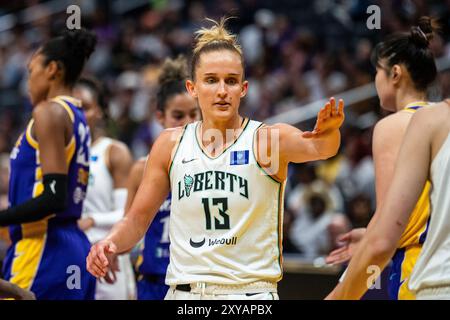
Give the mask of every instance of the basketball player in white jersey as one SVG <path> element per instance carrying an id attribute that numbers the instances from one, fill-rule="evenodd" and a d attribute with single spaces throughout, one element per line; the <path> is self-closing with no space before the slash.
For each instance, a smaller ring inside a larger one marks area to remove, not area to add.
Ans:
<path id="1" fill-rule="evenodd" d="M 92 136 L 92 144 L 90 154 L 90 169 L 88 190 L 84 204 L 82 217 L 79 221 L 80 228 L 85 231 L 91 244 L 95 243 L 104 238 L 111 229 L 113 225 L 123 217 L 125 204 L 127 195 L 126 182 L 132 163 L 132 157 L 126 145 L 118 141 L 105 136 L 102 123 L 105 116 L 106 103 L 103 91 L 95 79 L 81 78 L 74 89 L 74 95 L 81 100 L 86 117 Z M 116 265 L 112 273 L 107 275 L 106 279 L 98 280 L 96 286 L 95 300 L 123 300 L 135 298 L 135 279 L 128 253 L 117 257 Z"/>
<path id="2" fill-rule="evenodd" d="M 336 154 L 340 144 L 340 127 L 344 120 L 342 100 L 337 109 L 334 98 L 320 111 L 314 132 L 305 132 L 286 124 L 267 125 L 241 117 L 238 110 L 241 100 L 247 93 L 248 84 L 245 80 L 243 57 L 234 35 L 227 32 L 223 20 L 209 29 L 203 28 L 197 32 L 197 42 L 193 54 L 191 68 L 191 79 L 186 82 L 187 91 L 198 101 L 204 120 L 179 128 L 165 130 L 156 141 L 150 153 L 142 182 L 126 217 L 117 224 L 106 238 L 93 246 L 87 260 L 89 271 L 98 278 L 104 276 L 108 270 L 112 256 L 134 246 L 143 236 L 154 216 L 171 189 L 172 195 L 171 219 L 169 224 L 170 246 L 170 259 L 165 282 L 170 287 L 165 299 L 278 299 L 277 283 L 282 277 L 282 240 L 283 194 L 289 162 L 303 162 L 329 158 Z"/>
<path id="3" fill-rule="evenodd" d="M 163 300 L 169 288 L 165 285 L 165 278 L 167 267 L 169 263 L 169 238 L 168 229 L 171 206 L 171 195 L 169 194 L 163 204 L 159 209 L 143 240 L 135 267 L 138 274 L 137 285 L 137 300 Z M 158 89 L 156 95 L 156 120 L 165 128 L 173 128 L 197 121 L 200 117 L 200 112 L 196 102 L 186 91 L 184 84 L 188 77 L 187 62 L 183 55 L 174 60 L 167 58 L 162 65 L 160 74 L 158 78 Z M 141 183 L 145 167 L 146 158 L 137 160 L 131 169 L 127 184 L 128 195 L 125 209 L 128 210 Z"/>
<path id="4" fill-rule="evenodd" d="M 427 236 L 418 260 L 415 265 L 409 281 L 409 289 L 415 293 L 417 299 L 450 299 L 450 253 L 449 249 L 450 243 L 450 99 L 446 101 L 421 110 L 414 115 L 407 130 L 396 165 L 394 178 L 384 201 L 379 209 L 380 213 L 379 218 L 369 225 L 366 232 L 351 261 L 345 278 L 333 291 L 328 298 L 333 299 L 359 299 L 368 289 L 376 278 L 372 275 L 375 266 L 380 273 L 393 255 L 403 232 L 408 223 L 412 210 L 417 202 L 427 180 L 431 181 L 432 186 L 430 194 L 431 212 Z"/>

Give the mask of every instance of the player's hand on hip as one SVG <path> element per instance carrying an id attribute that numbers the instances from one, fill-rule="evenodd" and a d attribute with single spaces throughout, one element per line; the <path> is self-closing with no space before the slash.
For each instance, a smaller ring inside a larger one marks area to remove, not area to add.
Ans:
<path id="1" fill-rule="evenodd" d="M 317 118 L 315 127 L 313 131 L 306 131 L 301 135 L 305 138 L 312 138 L 317 137 L 326 133 L 330 131 L 335 130 L 340 128 L 344 121 L 344 100 L 340 99 L 336 108 L 336 100 L 332 97 L 319 112 Z"/>
<path id="2" fill-rule="evenodd" d="M 92 246 L 89 254 L 86 260 L 87 270 L 93 275 L 98 278 L 105 277 L 110 268 L 117 251 L 116 245 L 110 240 L 105 239 L 98 242 Z"/>
<path id="3" fill-rule="evenodd" d="M 338 264 L 342 264 L 349 261 L 353 255 L 359 243 L 363 237 L 365 233 L 366 229 L 364 228 L 357 228 L 339 236 L 337 240 L 338 244 L 342 247 L 332 251 L 326 258 L 326 263 L 335 265 Z"/>

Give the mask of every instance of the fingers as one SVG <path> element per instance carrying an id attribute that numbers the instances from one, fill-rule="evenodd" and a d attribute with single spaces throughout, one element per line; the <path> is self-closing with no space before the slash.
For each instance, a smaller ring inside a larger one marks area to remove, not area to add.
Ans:
<path id="1" fill-rule="evenodd" d="M 330 253 L 328 255 L 325 260 L 327 264 L 334 264 L 341 263 L 346 261 L 345 259 L 350 257 L 349 251 L 349 247 L 350 246 L 346 245 L 342 247 L 334 250 Z"/>
<path id="2" fill-rule="evenodd" d="M 347 250 L 346 250 L 342 252 L 337 252 L 333 251 L 329 256 L 327 256 L 325 260 L 327 264 L 333 264 L 331 265 L 341 264 L 346 262 L 350 260 L 351 256 L 349 254 Z"/>
<path id="3" fill-rule="evenodd" d="M 329 117 L 333 116 L 333 111 L 335 110 L 336 106 L 336 100 L 334 98 L 330 98 L 330 101 L 326 104 L 327 110 L 327 116 Z"/>
<path id="4" fill-rule="evenodd" d="M 106 274 L 108 267 L 109 263 L 104 251 L 106 250 L 105 245 L 101 244 L 95 244 L 91 249 L 86 261 L 88 271 L 92 274 L 97 277 L 102 277 Z"/>
<path id="5" fill-rule="evenodd" d="M 330 100 L 331 110 L 331 117 L 333 117 L 337 115 L 338 113 L 338 111 L 336 107 L 336 102 L 333 96 Z"/>
<path id="6" fill-rule="evenodd" d="M 106 273 L 104 270 L 92 261 L 87 261 L 87 269 L 91 274 L 97 278 L 99 278 L 103 277 Z"/>
<path id="7" fill-rule="evenodd" d="M 105 282 L 109 284 L 114 284 L 117 280 L 117 279 L 116 275 L 114 271 L 111 271 L 107 273 L 104 278 Z"/>
<path id="8" fill-rule="evenodd" d="M 351 258 L 351 256 L 346 252 L 336 256 L 335 262 L 334 260 L 333 264 L 342 264 L 348 262 Z"/>
<path id="9" fill-rule="evenodd" d="M 90 254 L 87 259 L 87 270 L 93 275 L 98 278 L 104 276 L 106 268 L 101 266 L 101 265 L 97 260 L 96 262 L 97 259 L 92 257 L 91 254 Z"/>
<path id="10" fill-rule="evenodd" d="M 115 254 L 117 251 L 117 246 L 113 243 L 111 242 L 106 248 L 106 250 L 108 253 Z"/>
<path id="11" fill-rule="evenodd" d="M 324 109 L 324 116 L 323 118 L 324 120 L 330 117 L 331 115 L 331 103 L 329 102 L 324 106 L 323 111 Z"/>
<path id="12" fill-rule="evenodd" d="M 311 138 L 315 136 L 317 134 L 314 132 L 309 131 L 305 131 L 302 133 L 302 137 L 305 138 Z"/>
<path id="13" fill-rule="evenodd" d="M 351 232 L 347 232 L 347 233 L 342 234 L 337 237 L 337 241 L 340 242 L 346 242 L 351 240 Z"/>
<path id="14" fill-rule="evenodd" d="M 109 266 L 109 262 L 105 253 L 106 249 L 106 246 L 102 245 L 95 245 L 93 249 L 95 250 L 95 254 L 100 263 L 105 267 Z"/>
<path id="15" fill-rule="evenodd" d="M 338 114 L 339 116 L 343 116 L 344 114 L 344 103 L 343 99 L 341 99 L 339 100 L 338 109 Z"/>

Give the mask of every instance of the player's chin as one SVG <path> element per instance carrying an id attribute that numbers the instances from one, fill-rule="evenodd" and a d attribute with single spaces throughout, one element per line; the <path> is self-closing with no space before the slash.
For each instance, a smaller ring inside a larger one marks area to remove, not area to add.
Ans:
<path id="1" fill-rule="evenodd" d="M 221 120 L 228 120 L 234 117 L 237 111 L 237 110 L 230 105 L 228 106 L 215 107 L 213 110 L 214 117 Z"/>

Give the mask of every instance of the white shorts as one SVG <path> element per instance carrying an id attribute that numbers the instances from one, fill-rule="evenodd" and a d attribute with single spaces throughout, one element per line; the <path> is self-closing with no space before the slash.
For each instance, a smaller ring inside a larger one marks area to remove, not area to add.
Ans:
<path id="1" fill-rule="evenodd" d="M 97 280 L 96 285 L 95 300 L 132 300 L 136 299 L 136 287 L 134 273 L 133 271 L 129 254 L 118 255 L 119 272 L 116 272 L 116 282 L 112 284 L 106 283 L 104 279 L 100 280 Z"/>
<path id="2" fill-rule="evenodd" d="M 419 300 L 450 300 L 450 286 L 444 286 L 440 287 L 434 287 L 422 289 L 416 292 L 416 299 Z"/>
<path id="3" fill-rule="evenodd" d="M 273 283 L 261 282 L 245 285 L 236 285 L 232 286 L 208 284 L 202 283 L 190 284 L 191 291 L 187 291 L 177 290 L 175 285 L 170 287 L 165 297 L 165 300 L 279 300 L 276 287 L 278 286 Z"/>

